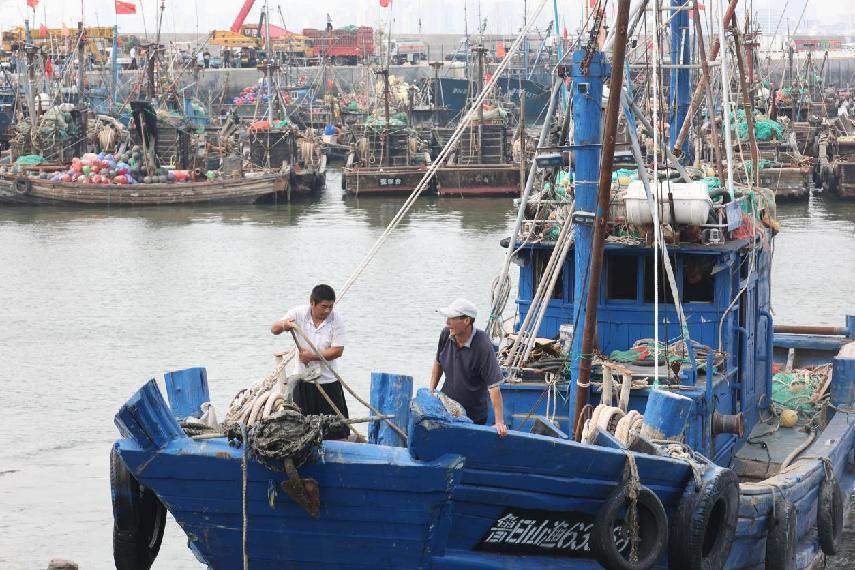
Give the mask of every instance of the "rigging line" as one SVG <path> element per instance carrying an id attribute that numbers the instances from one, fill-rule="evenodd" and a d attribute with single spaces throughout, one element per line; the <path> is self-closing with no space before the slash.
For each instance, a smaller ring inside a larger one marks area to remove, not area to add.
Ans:
<path id="1" fill-rule="evenodd" d="M 345 295 L 375 256 L 377 252 L 411 208 L 435 174 L 441 164 L 445 162 L 453 147 L 460 138 L 463 131 L 475 115 L 479 107 L 496 84 L 499 78 L 508 67 L 512 58 L 522 43 L 523 39 L 532 26 L 534 21 L 545 5 L 547 0 L 541 0 L 535 12 L 536 16 L 520 33 L 510 48 L 507 55 L 499 65 L 495 72 L 471 106 L 464 119 L 457 127 L 446 145 L 437 158 L 430 166 L 416 187 L 384 231 L 359 264 L 345 283 L 340 294 L 340 298 Z"/>

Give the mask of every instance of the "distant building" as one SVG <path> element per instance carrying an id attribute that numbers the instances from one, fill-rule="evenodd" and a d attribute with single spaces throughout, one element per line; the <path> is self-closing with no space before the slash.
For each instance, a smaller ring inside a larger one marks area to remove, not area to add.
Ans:
<path id="1" fill-rule="evenodd" d="M 837 50 L 843 49 L 845 39 L 843 36 L 817 35 L 798 35 L 793 37 L 793 48 L 798 52 Z"/>

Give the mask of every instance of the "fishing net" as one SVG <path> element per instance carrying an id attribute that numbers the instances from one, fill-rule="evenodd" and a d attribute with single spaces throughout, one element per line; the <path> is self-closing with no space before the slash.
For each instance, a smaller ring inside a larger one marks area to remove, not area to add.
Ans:
<path id="1" fill-rule="evenodd" d="M 631 180 L 638 180 L 638 169 L 627 169 L 621 168 L 616 170 L 612 174 L 612 182 L 616 182 L 623 177 L 627 177 Z"/>
<path id="2" fill-rule="evenodd" d="M 759 141 L 768 141 L 774 137 L 782 141 L 784 137 L 784 130 L 782 125 L 776 121 L 770 119 L 763 115 L 755 115 L 754 119 L 755 127 L 755 138 Z M 739 139 L 744 140 L 748 139 L 748 125 L 745 111 L 739 108 L 735 113 L 731 113 L 730 118 L 731 124 L 731 128 L 735 128 Z"/>
<path id="3" fill-rule="evenodd" d="M 619 363 L 646 366 L 652 366 L 656 364 L 656 348 L 657 344 L 654 339 L 638 339 L 629 350 L 618 350 L 612 351 L 609 356 L 610 361 Z M 676 339 L 668 343 L 658 342 L 658 364 L 663 365 L 677 363 L 681 365 L 689 364 L 688 352 L 682 339 Z M 693 348 L 697 370 L 704 370 L 706 366 L 707 355 L 712 348 L 695 343 Z M 725 353 L 718 351 L 713 351 L 713 366 L 718 369 L 725 360 Z"/>
<path id="4" fill-rule="evenodd" d="M 310 458 L 315 449 L 319 447 L 326 434 L 333 430 L 347 429 L 346 424 L 336 416 L 322 415 L 304 416 L 296 404 L 287 403 L 281 411 L 261 420 L 252 427 L 248 434 L 248 442 L 253 456 L 261 463 L 273 471 L 284 471 L 284 462 L 286 458 L 291 458 L 295 466 L 301 466 Z M 240 426 L 232 423 L 226 431 L 228 438 L 241 441 Z"/>
<path id="5" fill-rule="evenodd" d="M 25 155 L 19 157 L 15 160 L 15 164 L 25 166 L 34 166 L 39 165 L 45 161 L 44 157 L 40 155 Z"/>
<path id="6" fill-rule="evenodd" d="M 790 372 L 779 372 L 773 375 L 772 390 L 772 401 L 778 412 L 787 409 L 795 410 L 801 419 L 809 419 L 816 414 L 820 406 L 825 386 L 830 370 L 830 365 L 823 365 L 810 369 L 797 369 Z"/>

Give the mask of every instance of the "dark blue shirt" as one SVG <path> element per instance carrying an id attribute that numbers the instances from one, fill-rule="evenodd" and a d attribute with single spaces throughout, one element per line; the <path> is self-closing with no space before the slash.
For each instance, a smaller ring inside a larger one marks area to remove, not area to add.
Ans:
<path id="1" fill-rule="evenodd" d="M 468 417 L 476 423 L 485 423 L 488 413 L 488 388 L 495 386 L 502 382 L 503 376 L 492 344 L 488 336 L 484 331 L 475 329 L 469 340 L 463 346 L 459 346 L 451 336 L 448 328 L 444 328 L 440 336 L 436 357 L 446 377 L 441 391 L 461 404 L 466 411 Z"/>

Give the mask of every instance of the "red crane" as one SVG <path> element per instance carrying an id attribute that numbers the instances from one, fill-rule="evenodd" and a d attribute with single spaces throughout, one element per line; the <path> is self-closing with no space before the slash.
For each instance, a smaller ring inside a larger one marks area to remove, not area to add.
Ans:
<path id="1" fill-rule="evenodd" d="M 235 33 L 241 33 L 241 28 L 248 14 L 252 8 L 254 4 L 255 0 L 245 0 L 243 5 L 230 29 Z"/>

